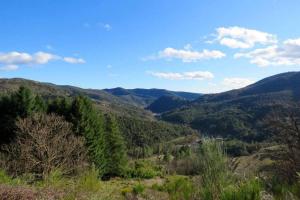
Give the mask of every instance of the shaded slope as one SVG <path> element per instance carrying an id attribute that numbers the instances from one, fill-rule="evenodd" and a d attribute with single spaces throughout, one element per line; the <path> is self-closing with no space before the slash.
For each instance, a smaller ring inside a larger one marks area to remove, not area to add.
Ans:
<path id="1" fill-rule="evenodd" d="M 170 91 L 162 89 L 131 89 L 117 88 L 114 88 L 110 89 L 105 89 L 105 91 L 113 95 L 117 96 L 121 98 L 127 102 L 137 106 L 146 107 L 150 105 L 152 103 L 159 98 L 163 96 L 169 96 L 181 98 L 188 100 L 194 100 L 201 96 L 201 94 L 196 93 L 184 92 L 180 92 Z"/>
<path id="2" fill-rule="evenodd" d="M 182 98 L 174 96 L 162 96 L 156 100 L 147 107 L 147 109 L 155 113 L 161 113 L 172 110 L 173 109 L 180 107 L 190 102 Z"/>

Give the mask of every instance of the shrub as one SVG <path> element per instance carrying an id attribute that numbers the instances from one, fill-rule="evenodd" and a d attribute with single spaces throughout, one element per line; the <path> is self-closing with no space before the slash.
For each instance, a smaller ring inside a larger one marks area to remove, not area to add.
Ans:
<path id="1" fill-rule="evenodd" d="M 79 178 L 76 184 L 76 189 L 80 191 L 93 192 L 95 192 L 99 190 L 102 184 L 98 177 L 99 177 L 99 170 L 98 170 L 94 167 L 92 167 L 92 168 L 83 173 Z"/>
<path id="2" fill-rule="evenodd" d="M 51 171 L 47 177 L 39 182 L 36 183 L 36 185 L 46 187 L 44 186 L 49 187 L 49 186 L 52 187 L 61 188 L 65 186 L 67 181 L 63 177 L 63 172 L 58 169 L 53 169 L 55 170 Z"/>
<path id="3" fill-rule="evenodd" d="M 168 177 L 166 181 L 162 186 L 155 184 L 152 186 L 152 190 L 153 189 L 160 191 L 168 192 L 169 195 L 171 200 L 192 200 L 195 194 L 195 188 L 191 181 L 186 177 L 180 176 L 170 176 L 172 177 Z"/>
<path id="4" fill-rule="evenodd" d="M 17 128 L 17 134 L 15 142 L 7 147 L 7 155 L 8 159 L 6 164 L 8 167 L 8 172 L 17 175 L 28 173 L 33 173 L 39 178 L 45 179 L 50 173 L 59 168 L 63 174 L 74 174 L 79 168 L 84 166 L 85 162 L 86 152 L 84 147 L 84 143 L 82 138 L 74 136 L 71 125 L 62 118 L 55 115 L 36 114 L 32 116 L 24 119 L 19 119 L 16 124 Z"/>
<path id="5" fill-rule="evenodd" d="M 222 193 L 221 198 L 221 200 L 259 200 L 261 199 L 260 195 L 262 190 L 262 186 L 259 180 L 257 179 L 251 179 L 236 185 L 231 185 L 228 187 L 226 187 Z"/>
<path id="6" fill-rule="evenodd" d="M 170 174 L 189 175 L 198 175 L 199 173 L 199 166 L 200 158 L 194 154 L 190 155 L 190 156 L 178 159 L 175 159 L 168 163 L 167 166 L 168 171 Z"/>
<path id="7" fill-rule="evenodd" d="M 128 177 L 137 178 L 141 178 L 148 179 L 153 178 L 156 176 L 160 176 L 162 173 L 160 168 L 149 161 L 144 160 L 140 160 L 134 162 L 133 166 L 129 167 L 129 168 L 127 171 L 127 175 Z"/>
<path id="8" fill-rule="evenodd" d="M 0 170 L 0 184 L 9 184 L 13 182 L 13 179 L 9 176 L 8 176 L 4 170 Z"/>
<path id="9" fill-rule="evenodd" d="M 289 184 L 285 182 L 281 181 L 277 178 L 275 178 L 267 185 L 272 186 L 269 188 L 276 198 L 277 199 L 290 199 L 290 195 L 292 194 L 300 198 L 300 183 Z"/>
<path id="10" fill-rule="evenodd" d="M 122 195 L 125 196 L 133 191 L 134 190 L 130 187 L 126 187 L 122 189 L 121 192 Z"/>
<path id="11" fill-rule="evenodd" d="M 134 194 L 142 194 L 144 192 L 145 188 L 145 186 L 139 183 L 140 184 L 136 184 L 135 187 L 134 185 L 132 190 Z"/>
<path id="12" fill-rule="evenodd" d="M 225 144 L 226 151 L 229 155 L 234 156 L 242 156 L 249 155 L 249 153 L 247 147 L 247 143 L 237 140 L 229 140 L 231 141 L 226 141 Z"/>
<path id="13" fill-rule="evenodd" d="M 22 177 L 20 178 L 14 178 L 8 175 L 5 171 L 6 170 L 0 169 L 0 184 L 10 185 L 14 185 L 12 186 L 19 185 L 27 183 L 26 182 Z"/>
<path id="14" fill-rule="evenodd" d="M 230 172 L 228 168 L 227 160 L 227 156 L 225 154 L 221 143 L 213 139 L 205 139 L 200 146 L 198 155 L 200 160 L 199 161 L 199 172 L 201 176 L 201 184 L 200 182 L 201 190 L 200 188 L 203 199 L 214 199 L 212 200 L 218 199 L 222 191 L 222 188 L 226 186 L 231 181 Z"/>

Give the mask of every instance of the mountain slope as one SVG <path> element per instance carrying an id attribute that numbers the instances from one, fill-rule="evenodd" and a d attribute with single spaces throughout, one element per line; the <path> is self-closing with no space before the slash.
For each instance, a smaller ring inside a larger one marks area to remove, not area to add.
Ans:
<path id="1" fill-rule="evenodd" d="M 84 89 L 72 86 L 66 86 L 68 85 L 63 86 L 57 85 L 50 83 L 45 83 L 24 79 L 16 78 L 14 79 L 0 79 L 0 93 L 3 93 L 15 91 L 21 86 L 25 86 L 29 88 L 34 92 L 46 98 L 67 97 L 73 97 L 80 94 L 85 95 L 89 97 L 95 101 L 96 105 L 100 107 L 102 111 L 108 112 L 112 112 L 119 115 L 125 115 L 129 116 L 142 117 L 148 119 L 153 119 L 153 118 L 151 113 L 141 108 L 132 105 L 120 98 L 102 90 L 88 89 Z"/>
<path id="2" fill-rule="evenodd" d="M 0 96 L 6 93 L 10 93 L 18 90 L 21 85 L 31 89 L 33 93 L 38 94 L 47 99 L 51 99 L 59 97 L 74 97 L 78 95 L 84 95 L 90 97 L 101 111 L 105 113 L 113 113 L 116 115 L 120 129 L 125 139 L 129 149 L 137 147 L 143 148 L 146 146 L 153 146 L 158 143 L 167 141 L 175 138 L 181 136 L 193 134 L 198 134 L 195 130 L 185 126 L 180 126 L 158 120 L 154 118 L 152 113 L 141 108 L 132 105 L 120 98 L 102 90 L 86 89 L 70 86 L 61 86 L 49 83 L 43 83 L 35 81 L 23 79 L 0 79 Z"/>
<path id="3" fill-rule="evenodd" d="M 139 89 L 141 88 L 135 89 L 114 88 L 112 89 L 105 89 L 104 91 L 121 98 L 127 102 L 137 106 L 143 107 L 147 107 L 148 106 L 152 103 L 159 98 L 163 96 L 171 96 L 181 98 L 188 100 L 194 100 L 201 96 L 201 94 L 196 93 L 184 92 L 180 92 L 170 91 L 162 89 Z"/>
<path id="4" fill-rule="evenodd" d="M 146 108 L 154 113 L 161 113 L 172 110 L 173 109 L 180 107 L 188 103 L 189 101 L 185 99 L 179 97 L 173 96 L 162 96 L 156 100 Z"/>
<path id="5" fill-rule="evenodd" d="M 294 102 L 299 102 L 300 96 L 300 72 L 289 72 L 270 77 L 257 82 L 244 88 L 217 94 L 204 95 L 191 103 L 166 113 L 161 116 L 164 120 L 175 123 L 187 124 L 194 128 L 199 130 L 203 133 L 209 135 L 237 138 L 245 140 L 262 140 L 268 138 L 268 133 L 263 130 L 263 119 L 272 111 L 287 106 L 293 106 Z"/>

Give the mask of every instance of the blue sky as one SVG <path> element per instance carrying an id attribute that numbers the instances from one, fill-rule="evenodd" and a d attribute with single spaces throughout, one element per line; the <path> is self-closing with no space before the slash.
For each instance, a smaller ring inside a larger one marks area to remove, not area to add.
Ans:
<path id="1" fill-rule="evenodd" d="M 189 91 L 208 93 L 218 92 L 241 87 L 268 76 L 286 71 L 298 71 L 300 67 L 300 30 L 299 26 L 300 12 L 300 0 L 294 0 L 188 0 L 184 1 L 178 0 L 62 0 L 0 0 L 0 77 L 5 78 L 20 77 L 40 81 L 72 85 L 88 88 L 110 88 L 120 86 L 126 88 L 163 88 L 172 90 Z"/>

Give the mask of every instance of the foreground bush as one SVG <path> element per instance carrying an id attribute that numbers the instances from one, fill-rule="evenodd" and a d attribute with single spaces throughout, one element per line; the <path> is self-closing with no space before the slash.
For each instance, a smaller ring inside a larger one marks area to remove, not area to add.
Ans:
<path id="1" fill-rule="evenodd" d="M 203 141 L 203 142 L 200 146 L 198 155 L 200 160 L 199 165 L 200 172 L 201 178 L 200 184 L 202 188 L 201 193 L 204 199 L 213 199 L 211 200 L 219 199 L 221 193 L 224 186 L 227 185 L 230 180 L 230 172 L 228 166 L 227 157 L 224 152 L 221 142 L 212 139 L 208 139 Z"/>
<path id="2" fill-rule="evenodd" d="M 67 122 L 62 118 L 53 114 L 49 115 L 41 114 L 35 114 L 31 117 L 18 120 L 16 124 L 17 130 L 16 139 L 14 143 L 6 147 L 7 158 L 6 159 L 6 168 L 8 172 L 14 175 L 27 174 L 35 174 L 39 178 L 45 179 L 53 170 L 58 169 L 64 174 L 73 174 L 78 170 L 85 165 L 86 153 L 83 140 L 81 137 L 76 137 L 73 133 L 71 124 Z"/>
<path id="3" fill-rule="evenodd" d="M 137 161 L 136 161 L 130 165 L 128 170 L 127 171 L 127 176 L 131 178 L 139 178 L 150 179 L 156 177 L 154 176 L 159 176 L 163 174 L 163 170 L 161 168 L 150 161 L 148 160 L 139 160 Z"/>

